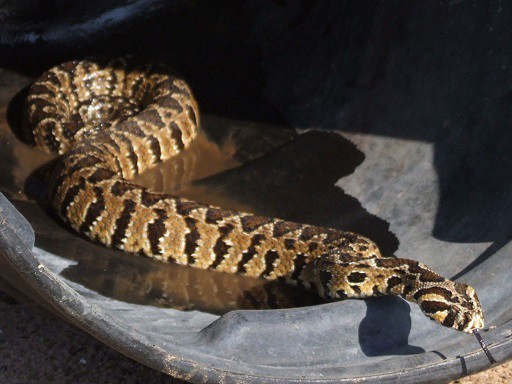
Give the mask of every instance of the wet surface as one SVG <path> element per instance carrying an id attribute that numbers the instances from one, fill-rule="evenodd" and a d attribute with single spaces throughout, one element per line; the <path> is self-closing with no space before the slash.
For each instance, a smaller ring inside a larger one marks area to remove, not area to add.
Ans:
<path id="1" fill-rule="evenodd" d="M 265 308 L 269 306 L 289 306 L 314 303 L 313 295 L 302 292 L 287 286 L 267 283 L 258 279 L 214 273 L 155 261 L 137 256 L 129 255 L 94 244 L 69 230 L 54 216 L 45 199 L 46 186 L 43 171 L 55 156 L 44 153 L 21 141 L 23 137 L 19 116 L 26 91 L 22 90 L 11 99 L 9 107 L 2 110 L 3 121 L 0 127 L 1 162 L 0 177 L 0 190 L 9 197 L 30 221 L 36 232 L 36 246 L 54 254 L 78 262 L 62 272 L 62 276 L 85 286 L 105 296 L 131 303 L 171 307 L 183 310 L 198 309 L 214 313 L 222 313 L 237 308 Z M 240 165 L 242 161 L 250 161 L 284 144 L 296 136 L 294 130 L 229 121 L 218 118 L 205 117 L 206 131 L 213 132 L 214 142 L 203 130 L 189 148 L 171 160 L 138 176 L 135 181 L 156 191 L 175 193 L 193 189 L 191 185 L 193 181 Z M 7 72 L 1 75 L 5 82 L 13 76 L 20 85 L 29 80 Z M 8 94 L 13 92 L 12 88 L 2 90 Z"/>
<path id="2" fill-rule="evenodd" d="M 282 308 L 317 304 L 321 302 L 317 296 L 307 291 L 283 284 L 263 281 L 255 278 L 219 273 L 164 263 L 136 255 L 129 255 L 117 250 L 108 249 L 68 231 L 51 213 L 30 202 L 17 201 L 15 205 L 30 221 L 36 232 L 36 246 L 45 251 L 74 262 L 61 272 L 61 276 L 90 289 L 106 297 L 129 303 L 187 310 L 198 310 L 214 314 L 222 314 L 233 309 L 261 309 Z"/>
<path id="3" fill-rule="evenodd" d="M 354 231 L 366 235 L 379 243 L 383 251 L 391 255 L 397 248 L 399 242 L 389 231 L 389 224 L 363 210 L 359 202 L 334 185 L 339 178 L 350 174 L 364 161 L 364 156 L 353 143 L 336 133 L 310 132 L 298 136 L 290 129 L 205 116 L 202 132 L 187 151 L 136 177 L 135 181 L 153 190 L 175 194 L 230 209 L 246 211 L 302 222 Z M 20 91 L 11 101 L 8 112 L 9 120 L 1 125 L 0 138 L 3 143 L 0 190 L 9 196 L 16 206 L 30 221 L 36 231 L 36 246 L 50 253 L 72 260 L 77 263 L 62 271 L 61 276 L 108 297 L 131 303 L 187 310 L 198 310 L 219 314 L 235 309 L 285 308 L 318 304 L 322 301 L 313 293 L 281 283 L 264 281 L 248 277 L 224 274 L 167 264 L 109 249 L 91 242 L 67 229 L 53 214 L 44 199 L 46 187 L 43 170 L 51 166 L 54 156 L 45 154 L 20 141 L 23 136 L 18 119 L 25 91 Z"/>

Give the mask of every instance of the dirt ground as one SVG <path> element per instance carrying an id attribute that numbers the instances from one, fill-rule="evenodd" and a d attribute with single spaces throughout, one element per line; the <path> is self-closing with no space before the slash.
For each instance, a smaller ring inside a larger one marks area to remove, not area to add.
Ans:
<path id="1" fill-rule="evenodd" d="M 101 343 L 89 335 L 60 320 L 36 308 L 20 303 L 0 292 L 0 381 L 4 384 L 59 383 L 79 384 L 84 383 L 118 383 L 129 384 L 134 383 L 157 384 L 184 384 L 184 382 L 167 376 L 138 363 L 124 356 Z M 452 384 L 507 384 L 512 382 L 512 361 L 486 371 L 452 382 Z"/>

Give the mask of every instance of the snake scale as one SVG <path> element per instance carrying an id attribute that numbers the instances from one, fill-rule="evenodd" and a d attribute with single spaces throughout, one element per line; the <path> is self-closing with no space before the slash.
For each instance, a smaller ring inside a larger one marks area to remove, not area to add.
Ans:
<path id="1" fill-rule="evenodd" d="M 377 246 L 370 240 L 357 234 L 241 212 L 235 212 L 162 193 L 154 193 L 130 181 L 134 176 L 186 149 L 196 135 L 200 122 L 198 106 L 188 85 L 182 80 L 168 74 L 157 66 L 128 64 L 121 58 L 104 65 L 91 61 L 70 61 L 50 69 L 31 85 L 24 107 L 24 130 L 35 145 L 45 151 L 61 154 L 51 176 L 49 197 L 58 216 L 76 231 L 107 246 L 165 261 L 210 270 L 283 280 L 314 290 L 325 299 L 365 298 L 382 295 L 398 295 L 418 304 L 426 316 L 443 325 L 467 333 L 483 327 L 484 319 L 480 303 L 472 287 L 445 279 L 418 261 L 382 256 Z"/>

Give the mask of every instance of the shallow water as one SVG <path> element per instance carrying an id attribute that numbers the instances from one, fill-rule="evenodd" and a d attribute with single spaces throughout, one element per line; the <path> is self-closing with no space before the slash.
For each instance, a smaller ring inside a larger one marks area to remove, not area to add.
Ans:
<path id="1" fill-rule="evenodd" d="M 36 247 L 76 262 L 62 272 L 62 276 L 107 297 L 131 303 L 173 308 L 183 310 L 198 310 L 218 314 L 239 308 L 272 308 L 308 305 L 320 302 L 314 294 L 286 285 L 243 276 L 222 274 L 164 263 L 106 248 L 87 240 L 65 227 L 51 212 L 44 198 L 46 190 L 42 169 L 55 158 L 23 142 L 16 114 L 20 107 L 20 100 L 15 97 L 13 103 L 1 111 L 0 132 L 0 189 L 28 219 L 36 232 Z M 257 125 L 208 116 L 204 118 L 203 129 L 188 149 L 172 159 L 137 176 L 134 181 L 153 190 L 190 197 L 206 202 L 216 200 L 208 187 L 194 185 L 194 181 L 240 166 L 244 162 L 250 162 L 283 145 L 296 136 L 295 130 L 287 128 Z M 222 194 L 223 206 L 234 207 L 238 204 L 226 194 Z M 3 77 L 14 76 L 13 81 L 22 84 L 26 80 L 4 72 Z M 2 91 L 11 95 L 15 88 Z M 251 206 L 244 206 L 247 211 Z"/>
<path id="2" fill-rule="evenodd" d="M 364 155 L 350 141 L 335 133 L 309 132 L 298 136 L 293 129 L 254 123 L 248 123 L 205 115 L 201 134 L 185 152 L 136 177 L 135 181 L 153 190 L 177 195 L 230 209 L 245 211 L 292 220 L 356 231 L 379 241 L 382 249 L 391 254 L 399 245 L 395 236 L 388 231 L 389 224 L 370 214 L 353 198 L 334 185 L 339 178 L 351 174 L 364 159 Z M 9 121 L 2 121 L 0 125 L 0 140 L 2 144 L 0 190 L 8 196 L 31 223 L 36 233 L 36 246 L 48 252 L 77 262 L 60 272 L 62 276 L 108 297 L 131 303 L 168 307 L 184 310 L 198 310 L 218 314 L 241 308 L 283 308 L 316 304 L 321 301 L 315 294 L 277 282 L 269 282 L 242 276 L 224 274 L 167 264 L 113 250 L 94 244 L 66 228 L 52 213 L 44 200 L 46 188 L 43 170 L 55 156 L 46 154 L 22 142 L 18 117 L 23 96 L 23 91 L 13 98 L 8 108 Z"/>

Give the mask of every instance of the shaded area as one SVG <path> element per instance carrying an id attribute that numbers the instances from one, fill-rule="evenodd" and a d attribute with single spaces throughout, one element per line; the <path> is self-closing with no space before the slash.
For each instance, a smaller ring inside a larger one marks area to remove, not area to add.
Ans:
<path id="1" fill-rule="evenodd" d="M 396 297 L 383 297 L 381 298 L 371 298 L 364 301 L 367 307 L 366 317 L 360 322 L 358 333 L 360 346 L 366 356 L 406 355 L 424 353 L 424 349 L 417 346 L 409 345 L 408 339 L 411 329 L 410 306 L 403 300 Z"/>
<path id="2" fill-rule="evenodd" d="M 199 201 L 258 213 L 267 216 L 355 232 L 368 237 L 376 242 L 384 254 L 391 255 L 398 249 L 398 240 L 389 230 L 389 223 L 367 212 L 361 205 L 357 199 L 343 192 L 335 183 L 341 178 L 351 174 L 364 159 L 364 154 L 357 149 L 354 144 L 339 134 L 322 132 L 308 132 L 296 138 L 293 142 L 274 152 L 252 163 L 194 183 L 190 188 L 183 191 L 183 195 Z"/>
<path id="3" fill-rule="evenodd" d="M 7 122 L 11 130 L 14 134 L 18 140 L 32 144 L 29 139 L 28 135 L 23 131 L 22 120 L 24 103 L 29 91 L 30 84 L 24 87 L 20 90 L 12 97 L 7 106 L 6 111 L 6 116 Z M 9 76 L 9 74 L 5 74 L 4 76 Z"/>
<path id="4" fill-rule="evenodd" d="M 142 17 L 133 17 L 125 25 L 111 25 L 108 20 L 103 22 L 106 31 L 111 33 L 96 33 L 103 21 L 95 23 L 88 28 L 83 28 L 76 33 L 69 33 L 67 38 L 53 39 L 43 33 L 32 41 L 22 41 L 13 49 L 16 37 L 0 45 L 0 51 L 5 52 L 0 59 L 0 66 L 32 75 L 37 75 L 52 66 L 67 60 L 92 56 L 115 57 L 132 54 L 150 61 L 159 61 L 175 69 L 177 73 L 187 79 L 197 97 L 203 112 L 246 121 L 265 121 L 282 125 L 286 123 L 274 107 L 262 97 L 264 77 L 259 65 L 262 59 L 259 47 L 251 39 L 252 22 L 243 2 L 229 0 L 221 5 L 208 2 L 164 2 L 152 0 L 157 6 L 141 11 Z M 92 14 L 99 11 L 92 3 L 86 6 Z"/>
<path id="5" fill-rule="evenodd" d="M 512 32 L 506 17 L 510 12 L 510 5 L 494 3 L 465 6 L 458 4 L 442 5 L 438 11 L 426 4 L 392 1 L 381 4 L 373 2 L 306 2 L 296 1 L 263 5 L 251 2 L 226 1 L 223 8 L 203 3 L 169 6 L 149 23 L 139 21 L 103 42 L 84 39 L 80 47 L 67 47 L 59 51 L 50 41 L 36 44 L 28 54 L 37 59 L 17 62 L 15 54 L 3 64 L 36 73 L 61 60 L 93 54 L 117 55 L 134 52 L 143 57 L 161 60 L 174 67 L 190 81 L 204 110 L 240 118 L 283 122 L 282 116 L 297 127 L 317 126 L 432 141 L 436 143 L 435 161 L 440 177 L 441 192 L 438 218 L 434 231 L 436 238 L 460 242 L 495 241 L 509 235 L 495 231 L 499 217 L 512 209 L 501 209 L 503 197 L 511 204 L 505 184 L 490 183 L 495 178 L 507 179 L 510 174 L 511 158 L 507 153 L 493 153 L 493 144 L 498 138 L 510 142 L 512 137 L 507 129 L 512 81 L 507 65 L 510 53 L 504 38 Z M 440 28 L 431 29 L 426 20 L 437 20 Z M 448 20 L 458 20 L 454 23 L 442 23 Z M 484 125 L 487 133 L 481 136 Z M 502 221 L 511 221 L 507 215 Z"/>
<path id="6" fill-rule="evenodd" d="M 265 93 L 287 120 L 298 126 L 312 126 L 425 141 L 434 143 L 434 164 L 438 173 L 440 190 L 438 211 L 433 233 L 437 239 L 456 242 L 501 242 L 511 238 L 506 224 L 512 220 L 512 197 L 507 182 L 512 177 L 512 155 L 508 148 L 512 145 L 511 112 L 512 71 L 510 66 L 512 51 L 506 37 L 512 33 L 512 5 L 499 2 L 441 2 L 437 4 L 398 1 L 357 3 L 317 1 L 270 7 L 253 7 L 256 34 L 261 41 L 262 56 L 269 59 L 262 62 L 267 79 Z M 292 7 L 301 19 L 290 21 Z M 273 23 L 266 22 L 266 17 L 271 17 Z M 295 64 L 299 56 L 301 65 Z"/>
<path id="7" fill-rule="evenodd" d="M 434 163 L 439 174 L 440 192 L 438 215 L 433 231 L 436 238 L 446 241 L 465 242 L 491 242 L 509 238 L 501 223 L 511 222 L 512 202 L 505 182 L 494 182 L 510 178 L 511 158 L 509 153 L 494 151 L 493 146 L 497 139 L 510 144 L 512 136 L 509 129 L 511 74 L 509 66 L 512 52 L 505 36 L 512 34 L 511 5 L 495 1 L 478 3 L 442 2 L 436 5 L 398 0 L 381 3 L 370 1 L 293 1 L 264 3 L 226 0 L 220 6 L 207 2 L 172 2 L 150 16 L 150 21 L 141 18 L 105 37 L 83 34 L 79 45 L 42 39 L 12 51 L 7 43 L 0 47 L 6 52 L 0 59 L 0 64 L 28 73 L 37 73 L 62 60 L 91 55 L 118 55 L 133 53 L 150 60 L 160 60 L 175 68 L 190 82 L 204 111 L 239 119 L 291 124 L 300 127 L 317 127 L 427 141 L 435 144 Z M 113 1 L 98 7 L 90 4 L 91 13 L 114 5 Z M 76 7 L 68 11 L 70 17 L 77 14 Z"/>

